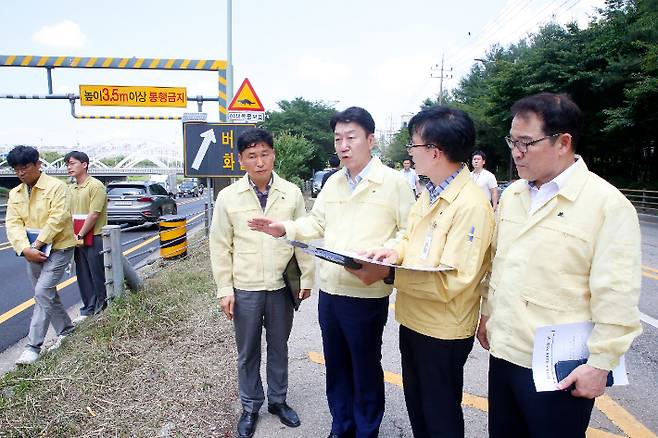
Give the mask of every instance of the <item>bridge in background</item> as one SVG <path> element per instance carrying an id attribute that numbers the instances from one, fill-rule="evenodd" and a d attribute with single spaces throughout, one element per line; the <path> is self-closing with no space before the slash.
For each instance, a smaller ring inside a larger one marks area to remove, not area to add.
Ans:
<path id="1" fill-rule="evenodd" d="M 80 147 L 74 148 L 69 146 L 49 147 L 39 148 L 41 152 L 55 152 L 62 156 L 50 162 L 41 157 L 42 170 L 51 175 L 64 176 L 68 174 L 62 155 L 74 149 L 80 150 L 88 154 L 90 158 L 89 173 L 94 176 L 105 177 L 122 177 L 130 175 L 175 174 L 183 174 L 182 147 L 174 144 L 166 144 L 150 140 L 140 139 L 124 139 L 122 140 L 112 140 L 84 148 Z M 0 178 L 15 177 L 14 171 L 7 165 L 6 154 L 12 147 L 5 147 L 0 162 Z M 114 166 L 105 163 L 106 159 L 122 157 Z"/>

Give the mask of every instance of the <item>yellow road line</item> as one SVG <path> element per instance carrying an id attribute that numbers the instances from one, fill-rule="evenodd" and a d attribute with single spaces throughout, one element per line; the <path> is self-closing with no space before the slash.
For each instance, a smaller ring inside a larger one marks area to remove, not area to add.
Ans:
<path id="1" fill-rule="evenodd" d="M 603 413 L 621 430 L 630 438 L 656 438 L 656 434 L 655 434 L 643 425 L 631 414 L 611 398 L 605 394 L 595 399 L 595 406 Z"/>
<path id="2" fill-rule="evenodd" d="M 599 429 L 588 427 L 586 434 L 587 438 L 610 438 L 617 437 L 640 438 L 658 438 L 656 435 L 644 426 L 634 417 L 607 395 L 604 395 L 597 398 L 595 404 L 598 409 L 614 424 L 626 435 L 620 435 L 612 433 Z M 463 392 L 462 406 L 474 408 L 484 412 L 488 412 L 488 402 L 487 398 Z M 384 381 L 402 388 L 402 378 L 400 374 L 384 371 Z M 311 351 L 307 354 L 311 361 L 318 364 L 324 365 L 324 358 L 323 354 Z"/>
<path id="3" fill-rule="evenodd" d="M 656 269 L 646 265 L 642 265 L 642 269 L 656 273 L 658 273 L 658 269 Z"/>
<path id="4" fill-rule="evenodd" d="M 35 304 L 34 297 L 9 310 L 1 315 L 0 316 L 0 324 L 4 323 L 7 320 L 23 311 L 27 309 Z M 76 282 L 77 280 L 77 276 L 74 276 L 58 284 L 56 288 L 58 291 Z"/>
<path id="5" fill-rule="evenodd" d="M 5 321 L 27 309 L 31 307 L 35 304 L 34 298 L 31 298 L 15 307 L 0 315 L 0 324 L 4 323 Z M 127 255 L 146 245 L 154 241 L 159 238 L 159 235 L 156 235 L 143 242 L 127 250 L 122 254 Z M 76 282 L 77 280 L 77 276 L 74 276 L 58 284 L 56 287 L 58 291 Z M 202 214 L 195 216 L 196 218 Z"/>
<path id="6" fill-rule="evenodd" d="M 649 273 L 643 272 L 642 275 L 648 278 L 655 279 L 653 280 L 658 280 L 658 275 L 651 274 Z"/>
<path id="7" fill-rule="evenodd" d="M 156 234 L 156 235 L 133 247 L 132 247 L 127 250 L 123 252 L 123 255 L 127 255 L 158 239 L 159 239 L 159 234 Z"/>

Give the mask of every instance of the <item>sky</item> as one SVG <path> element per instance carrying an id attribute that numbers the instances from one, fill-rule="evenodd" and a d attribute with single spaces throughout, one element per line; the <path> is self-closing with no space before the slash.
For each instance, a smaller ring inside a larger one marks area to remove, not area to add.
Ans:
<path id="1" fill-rule="evenodd" d="M 339 110 L 356 105 L 370 110 L 380 131 L 394 131 L 418 109 L 424 98 L 437 96 L 440 87 L 439 68 L 443 56 L 446 79 L 442 82 L 445 89 L 452 89 L 493 44 L 510 45 L 534 31 L 543 23 L 575 21 L 585 27 L 605 0 L 470 0 L 452 1 L 428 0 L 341 0 L 323 1 L 301 0 L 233 0 L 233 55 L 235 92 L 244 78 L 248 77 L 266 110 L 278 110 L 276 102 L 300 97 L 333 105 Z M 227 59 L 227 0 L 198 0 L 187 2 L 159 0 L 96 2 L 73 1 L 1 0 L 0 54 L 5 55 Z M 0 99 L 0 149 L 17 144 L 29 144 L 41 147 L 66 146 L 87 150 L 118 142 L 136 144 L 147 141 L 183 151 L 181 121 L 129 121 L 73 119 L 68 101 L 20 100 Z M 217 75 L 213 72 L 191 72 L 61 68 L 53 71 L 53 93 L 78 93 L 79 84 L 165 86 L 187 87 L 188 96 L 217 96 Z M 0 67 L 0 94 L 47 94 L 47 80 L 44 68 Z M 185 111 L 197 111 L 196 103 L 188 104 L 188 110 L 120 107 L 81 107 L 78 100 L 75 111 L 80 114 L 141 115 L 180 115 Z M 210 122 L 219 121 L 218 104 L 206 101 L 203 108 Z"/>

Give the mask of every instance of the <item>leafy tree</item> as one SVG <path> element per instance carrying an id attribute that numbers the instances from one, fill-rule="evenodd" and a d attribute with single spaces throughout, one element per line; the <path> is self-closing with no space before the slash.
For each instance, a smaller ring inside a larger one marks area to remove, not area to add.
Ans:
<path id="1" fill-rule="evenodd" d="M 275 171 L 282 177 L 296 184 L 301 187 L 302 183 L 310 174 L 309 163 L 314 150 L 309 140 L 300 135 L 296 135 L 284 132 L 276 135 L 274 140 L 276 156 L 275 165 Z"/>
<path id="2" fill-rule="evenodd" d="M 488 52 L 483 62 L 473 65 L 470 71 L 446 101 L 468 112 L 475 122 L 477 134 L 476 147 L 483 149 L 488 153 L 488 167 L 493 167 L 499 177 L 504 176 L 508 167 L 509 151 L 502 139 L 508 132 L 511 120 L 510 107 L 519 98 L 542 91 L 563 92 L 571 95 L 585 113 L 585 129 L 578 151 L 586 160 L 591 169 L 620 186 L 627 186 L 634 183 L 647 187 L 658 187 L 658 113 L 654 110 L 658 98 L 658 12 L 658 0 L 608 0 L 600 18 L 583 30 L 573 23 L 563 27 L 550 23 L 531 36 L 507 47 L 493 46 Z M 423 105 L 435 103 L 432 98 Z"/>
<path id="3" fill-rule="evenodd" d="M 397 131 L 393 136 L 390 143 L 386 147 L 384 155 L 384 159 L 394 166 L 399 163 L 408 158 L 409 156 L 406 150 L 406 145 L 411 141 L 406 126 Z"/>
<path id="4" fill-rule="evenodd" d="M 115 167 L 119 162 L 125 158 L 126 157 L 122 155 L 118 155 L 120 156 L 107 157 L 100 160 L 100 161 L 109 167 Z"/>
<path id="5" fill-rule="evenodd" d="M 311 151 L 308 173 L 304 177 L 309 179 L 311 169 L 321 169 L 325 167 L 329 156 L 334 151 L 333 140 L 333 133 L 330 127 L 330 120 L 335 111 L 333 107 L 323 102 L 312 102 L 299 97 L 291 101 L 283 100 L 277 103 L 281 111 L 268 111 L 266 120 L 260 125 L 276 136 L 285 133 L 303 137 L 307 140 Z"/>
<path id="6" fill-rule="evenodd" d="M 57 152 L 51 151 L 39 151 L 39 154 L 40 158 L 48 162 L 49 163 L 51 163 L 58 159 L 62 157 L 64 155 Z"/>

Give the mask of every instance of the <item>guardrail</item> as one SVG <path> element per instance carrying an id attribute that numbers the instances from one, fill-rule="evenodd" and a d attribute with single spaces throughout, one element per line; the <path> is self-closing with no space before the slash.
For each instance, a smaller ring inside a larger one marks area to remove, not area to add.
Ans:
<path id="1" fill-rule="evenodd" d="M 625 189 L 620 190 L 635 207 L 638 212 L 647 214 L 658 215 L 658 191 Z"/>
<path id="2" fill-rule="evenodd" d="M 166 174 L 170 173 L 183 174 L 183 168 L 163 168 L 153 167 L 131 168 L 109 168 L 93 167 L 89 169 L 89 174 L 93 176 L 135 175 L 152 174 Z M 68 175 L 67 167 L 59 167 L 55 168 L 51 167 L 46 167 L 41 170 L 50 175 L 55 175 L 64 176 Z M 15 171 L 10 168 L 0 168 L 0 176 L 7 177 L 15 177 Z"/>

